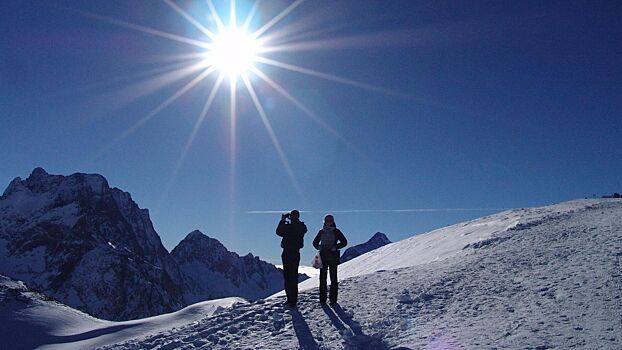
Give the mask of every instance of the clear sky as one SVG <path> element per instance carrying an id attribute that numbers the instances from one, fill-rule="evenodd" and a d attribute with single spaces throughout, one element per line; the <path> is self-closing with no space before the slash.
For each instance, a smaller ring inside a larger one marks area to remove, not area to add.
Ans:
<path id="1" fill-rule="evenodd" d="M 279 238 L 273 233 L 280 215 L 248 213 L 252 211 L 300 209 L 310 231 L 303 254 L 303 264 L 314 254 L 310 243 L 326 212 L 336 211 L 336 222 L 353 244 L 362 242 L 379 230 L 396 240 L 445 225 L 490 214 L 500 208 L 527 207 L 622 191 L 622 48 L 621 3 L 617 1 L 367 1 L 363 0 L 259 1 L 248 30 L 265 29 L 263 59 L 252 64 L 285 90 L 280 91 L 256 74 L 247 73 L 257 98 L 255 102 L 241 77 L 235 78 L 235 127 L 231 128 L 230 79 L 225 77 L 192 141 L 188 142 L 219 74 L 217 70 L 175 99 L 169 99 L 207 68 L 200 65 L 213 40 L 201 28 L 217 34 L 217 21 L 206 1 L 3 1 L 0 15 L 0 183 L 6 186 L 15 176 L 27 177 L 36 165 L 54 174 L 101 173 L 114 186 L 129 192 L 140 207 L 148 208 L 155 227 L 169 251 L 194 228 L 220 240 L 231 250 L 277 262 L 280 254 Z M 236 1 L 237 23 L 242 23 L 253 7 L 254 1 Z M 212 1 L 225 26 L 229 24 L 230 2 Z M 403 209 L 442 209 L 435 211 L 389 211 Z M 260 103 L 264 120 L 254 104 Z M 446 211 L 482 208 L 491 210 Z"/>

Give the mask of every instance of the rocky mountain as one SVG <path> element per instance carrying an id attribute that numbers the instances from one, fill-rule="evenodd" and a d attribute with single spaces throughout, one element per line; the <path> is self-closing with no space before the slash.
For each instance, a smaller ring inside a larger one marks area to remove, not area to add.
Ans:
<path id="1" fill-rule="evenodd" d="M 162 244 L 150 221 L 148 211 L 139 208 L 128 193 L 115 188 L 110 188 L 105 178 L 100 175 L 76 173 L 70 176 L 50 175 L 42 168 L 36 168 L 26 180 L 17 178 L 12 181 L 0 199 L 0 272 L 23 281 L 29 286 L 74 307 L 101 318 L 116 320 L 135 318 L 173 311 L 185 305 L 179 285 L 181 280 L 178 268 Z"/>
<path id="2" fill-rule="evenodd" d="M 380 232 L 376 232 L 367 242 L 357 245 L 353 246 L 345 250 L 343 254 L 340 259 L 342 263 L 373 250 L 383 246 L 392 243 L 385 234 Z"/>
<path id="3" fill-rule="evenodd" d="M 282 288 L 281 272 L 273 266 L 250 255 L 242 257 L 228 251 L 217 241 L 196 233 L 191 234 L 176 247 L 173 256 L 165 249 L 151 222 L 147 209 L 140 209 L 128 193 L 116 188 L 111 188 L 102 175 L 77 173 L 69 176 L 51 175 L 41 168 L 36 168 L 27 179 L 15 178 L 0 198 L 0 273 L 25 282 L 28 287 L 50 296 L 70 306 L 102 319 L 123 320 L 146 317 L 177 310 L 191 303 L 216 297 L 242 296 L 254 299 L 272 294 Z"/>
<path id="4" fill-rule="evenodd" d="M 249 253 L 245 257 L 229 251 L 217 240 L 209 237 L 196 230 L 187 235 L 172 251 L 171 255 L 177 263 L 183 275 L 183 291 L 185 300 L 190 303 L 208 299 L 214 299 L 229 296 L 238 296 L 253 300 L 273 294 L 283 288 L 282 270 L 269 263 L 263 261 Z"/>

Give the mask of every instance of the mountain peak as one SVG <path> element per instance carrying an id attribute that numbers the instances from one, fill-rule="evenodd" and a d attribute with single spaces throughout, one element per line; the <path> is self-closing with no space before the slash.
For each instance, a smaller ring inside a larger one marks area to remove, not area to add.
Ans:
<path id="1" fill-rule="evenodd" d="M 185 245 L 191 244 L 192 249 L 203 249 L 209 247 L 212 249 L 219 247 L 222 249 L 226 250 L 226 247 L 217 239 L 208 236 L 200 231 L 201 230 L 196 229 L 186 235 L 186 236 L 177 246 L 184 244 Z"/>
<path id="2" fill-rule="evenodd" d="M 194 230 L 188 234 L 187 235 L 185 238 L 186 239 L 199 239 L 205 237 L 209 238 L 199 230 L 197 229 L 198 230 Z"/>
<path id="3" fill-rule="evenodd" d="M 32 172 L 30 176 L 28 177 L 38 177 L 50 175 L 41 167 L 36 167 Z"/>
<path id="4" fill-rule="evenodd" d="M 252 300 L 264 297 L 282 289 L 282 272 L 273 265 L 261 260 L 250 253 L 244 256 L 240 256 L 236 253 L 228 250 L 219 240 L 210 237 L 197 230 L 193 230 L 169 253 L 177 263 L 184 277 L 184 298 L 189 304 L 211 298 L 219 298 L 231 296 L 240 296 Z"/>
<path id="5" fill-rule="evenodd" d="M 219 240 L 210 237 L 206 235 L 199 230 L 194 230 L 186 235 L 186 237 L 170 252 L 174 256 L 184 256 L 189 259 L 194 259 L 194 257 L 208 251 L 212 254 L 216 254 L 218 255 L 231 253 L 226 248 Z"/>
<path id="6" fill-rule="evenodd" d="M 381 242 L 386 244 L 391 243 L 391 242 L 385 234 L 381 232 L 377 232 L 367 241 L 368 243 L 375 242 Z"/>
<path id="7" fill-rule="evenodd" d="M 346 250 L 341 257 L 341 261 L 342 263 L 349 260 L 385 245 L 392 243 L 383 232 L 376 232 L 369 240 L 364 243 L 357 245 L 351 247 Z"/>

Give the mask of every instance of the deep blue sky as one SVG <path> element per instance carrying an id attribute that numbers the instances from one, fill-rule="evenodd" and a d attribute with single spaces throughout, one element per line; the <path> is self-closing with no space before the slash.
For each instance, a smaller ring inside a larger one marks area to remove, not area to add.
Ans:
<path id="1" fill-rule="evenodd" d="M 135 31 L 84 15 L 88 12 L 201 40 L 201 33 L 161 1 L 4 1 L 0 17 L 0 182 L 5 186 L 16 176 L 26 177 L 38 165 L 55 174 L 100 173 L 113 185 L 131 193 L 138 205 L 151 209 L 151 220 L 169 250 L 190 231 L 198 228 L 240 254 L 251 253 L 276 262 L 281 252 L 274 231 L 279 215 L 247 214 L 251 210 L 301 209 L 313 236 L 327 210 L 376 210 L 422 208 L 508 208 L 540 205 L 622 190 L 622 28 L 619 23 L 622 7 L 618 1 L 306 1 L 267 33 L 282 32 L 285 38 L 322 43 L 313 50 L 283 52 L 265 56 L 398 92 L 405 96 L 384 94 L 260 64 L 256 65 L 359 149 L 363 156 L 330 134 L 266 84 L 254 79 L 255 88 L 306 198 L 299 197 L 245 89 L 239 87 L 235 175 L 231 174 L 227 83 L 217 97 L 174 182 L 171 175 L 214 80 L 209 78 L 155 116 L 139 130 L 109 147 L 112 141 L 194 77 L 190 76 L 132 100 L 127 97 L 153 87 L 152 76 L 139 73 L 168 66 L 172 55 L 198 51 L 196 47 Z M 451 223 L 486 215 L 494 211 L 338 213 L 335 220 L 353 244 L 362 242 L 378 230 L 397 240 Z M 257 28 L 293 2 L 272 0 L 262 2 L 252 27 Z M 212 29 L 205 2 L 175 2 Z M 238 12 L 245 14 L 251 3 L 238 0 Z M 308 236 L 302 263 L 313 254 Z M 229 2 L 214 1 L 224 17 Z"/>

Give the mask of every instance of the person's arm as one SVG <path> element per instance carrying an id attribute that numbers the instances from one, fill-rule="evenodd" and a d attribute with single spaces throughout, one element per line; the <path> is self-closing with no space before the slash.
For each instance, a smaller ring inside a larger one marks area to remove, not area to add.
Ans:
<path id="1" fill-rule="evenodd" d="M 320 244 L 319 246 L 321 236 L 321 232 L 320 230 L 313 241 L 313 244 L 314 248 L 318 250 L 320 249 Z"/>
<path id="2" fill-rule="evenodd" d="M 284 237 L 287 231 L 286 221 L 283 218 L 279 223 L 276 230 L 276 234 L 279 236 Z"/>
<path id="3" fill-rule="evenodd" d="M 338 249 L 345 248 L 343 247 L 347 246 L 347 240 L 344 235 L 341 231 L 337 229 L 337 237 L 338 243 L 337 241 L 336 248 Z"/>
<path id="4" fill-rule="evenodd" d="M 307 234 L 307 228 L 305 223 L 303 222 L 301 222 L 303 228 L 302 232 L 303 236 L 306 232 Z"/>

